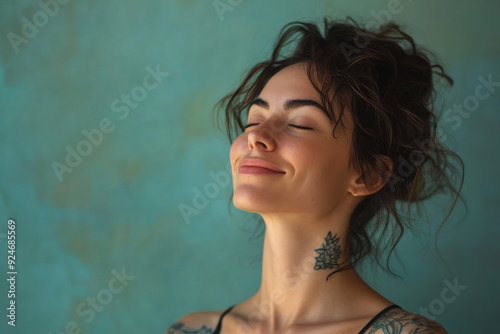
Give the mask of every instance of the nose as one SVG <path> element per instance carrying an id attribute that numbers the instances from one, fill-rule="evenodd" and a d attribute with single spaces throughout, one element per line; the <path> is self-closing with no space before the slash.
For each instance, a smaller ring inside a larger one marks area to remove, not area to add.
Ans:
<path id="1" fill-rule="evenodd" d="M 272 151 L 276 149 L 277 144 L 276 137 L 280 127 L 275 124 L 277 122 L 270 119 L 258 125 L 254 126 L 248 134 L 248 142 L 249 148 L 253 150 Z"/>

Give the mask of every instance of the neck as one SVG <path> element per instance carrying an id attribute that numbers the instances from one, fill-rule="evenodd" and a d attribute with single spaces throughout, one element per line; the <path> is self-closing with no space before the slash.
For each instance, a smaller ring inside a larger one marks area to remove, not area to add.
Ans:
<path id="1" fill-rule="evenodd" d="M 261 286 L 257 294 L 252 298 L 269 327 L 275 330 L 286 327 L 294 323 L 302 323 L 310 321 L 322 321 L 327 319 L 318 319 L 318 314 L 323 314 L 341 318 L 344 313 L 349 312 L 349 306 L 354 304 L 361 291 L 367 292 L 371 290 L 361 279 L 353 268 L 336 273 L 327 278 L 333 271 L 350 263 L 346 239 L 348 223 L 339 219 L 309 220 L 304 218 L 284 217 L 263 217 L 266 223 L 266 231 L 264 243 Z"/>

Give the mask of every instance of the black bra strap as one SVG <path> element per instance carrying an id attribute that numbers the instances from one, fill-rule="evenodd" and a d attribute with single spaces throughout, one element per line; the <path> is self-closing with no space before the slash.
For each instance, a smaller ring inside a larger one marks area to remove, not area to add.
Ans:
<path id="1" fill-rule="evenodd" d="M 387 307 L 380 312 L 368 322 L 365 326 L 358 334 L 363 334 L 375 321 L 385 313 L 392 309 L 397 308 L 401 308 L 397 305 L 394 304 Z"/>
<path id="2" fill-rule="evenodd" d="M 219 334 L 221 329 L 222 321 L 223 317 L 228 313 L 229 313 L 234 306 L 234 305 L 224 311 L 221 315 L 219 319 L 219 321 L 216 328 L 213 333 L 214 334 Z"/>

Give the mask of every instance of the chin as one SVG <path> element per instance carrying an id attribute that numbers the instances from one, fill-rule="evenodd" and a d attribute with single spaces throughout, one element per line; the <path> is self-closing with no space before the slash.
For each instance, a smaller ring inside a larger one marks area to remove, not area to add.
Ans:
<path id="1" fill-rule="evenodd" d="M 246 186 L 242 187 L 241 186 L 234 190 L 233 201 L 234 206 L 239 209 L 245 211 L 256 213 L 263 213 L 272 211 L 276 209 L 280 205 L 275 201 L 280 198 L 267 192 L 266 194 L 265 190 L 258 190 L 251 187 Z"/>

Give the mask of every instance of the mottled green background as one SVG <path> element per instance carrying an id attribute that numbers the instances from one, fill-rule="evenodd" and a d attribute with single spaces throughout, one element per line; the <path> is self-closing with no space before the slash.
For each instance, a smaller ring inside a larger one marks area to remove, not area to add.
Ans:
<path id="1" fill-rule="evenodd" d="M 326 15 L 332 18 L 352 17 L 363 22 L 375 22 L 379 12 L 388 10 L 394 1 L 281 1 L 220 0 L 231 8 L 219 16 L 212 1 L 117 1 L 74 0 L 60 6 L 52 16 L 43 13 L 42 5 L 36 1 L 1 0 L 0 7 L 1 54 L 0 77 L 0 185 L 0 333 L 61 333 L 73 321 L 83 333 L 161 333 L 183 314 L 199 310 L 224 308 L 250 297 L 259 286 L 261 239 L 251 239 L 252 221 L 230 220 L 227 212 L 231 184 L 208 189 L 212 195 L 205 207 L 185 220 L 178 209 L 180 204 L 192 206 L 195 193 L 214 181 L 209 174 L 227 170 L 229 143 L 213 124 L 214 103 L 237 84 L 245 70 L 268 55 L 276 34 L 285 23 L 294 20 L 317 20 Z M 366 274 L 367 280 L 393 301 L 414 312 L 433 303 L 436 310 L 446 280 L 468 286 L 434 315 L 451 333 L 497 333 L 500 263 L 499 233 L 499 118 L 500 86 L 469 113 L 462 115 L 452 112 L 442 126 L 450 133 L 447 142 L 463 156 L 467 169 L 464 192 L 470 212 L 463 222 L 457 223 L 465 211 L 460 204 L 438 240 L 447 268 L 432 250 L 432 237 L 421 241 L 408 236 L 399 250 L 406 269 L 396 266 L 403 280 L 392 279 L 383 273 Z M 499 1 L 420 1 L 402 0 L 390 18 L 404 25 L 417 41 L 435 51 L 457 83 L 444 94 L 447 110 L 474 95 L 479 75 L 500 82 Z M 7 326 L 6 239 L 8 218 L 17 222 L 17 327 Z M 65 163 L 68 146 L 74 150 L 85 137 L 82 131 L 95 129 L 106 118 L 113 128 L 71 172 L 63 173 L 61 183 L 52 167 L 53 162 Z M 113 102 L 142 84 L 150 66 L 170 74 L 126 115 L 123 102 L 113 108 Z M 135 277 L 118 293 L 110 294 L 107 289 L 115 269 Z M 24 19 L 32 23 L 34 15 L 41 27 L 19 44 L 10 42 L 9 36 L 23 36 Z M 90 320 L 88 298 L 110 298 Z M 429 215 L 437 221 L 440 201 L 435 201 Z"/>

